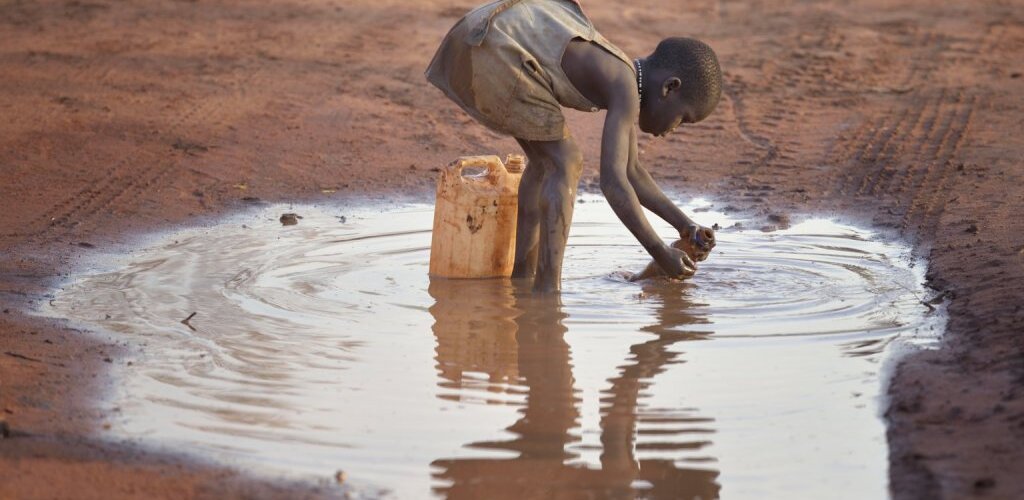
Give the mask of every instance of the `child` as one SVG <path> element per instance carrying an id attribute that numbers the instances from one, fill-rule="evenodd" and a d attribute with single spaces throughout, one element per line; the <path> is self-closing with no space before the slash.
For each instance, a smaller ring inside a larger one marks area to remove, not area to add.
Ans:
<path id="1" fill-rule="evenodd" d="M 707 117 L 717 105 L 721 90 L 721 71 L 713 51 L 702 42 L 685 38 L 664 39 L 649 57 L 633 60 L 599 34 L 574 0 L 499 0 L 472 10 L 452 28 L 443 41 L 426 72 L 427 79 L 478 121 L 495 130 L 515 137 L 529 160 L 520 185 L 513 279 L 535 277 L 534 290 L 544 292 L 560 290 L 561 267 L 582 166 L 582 155 L 564 122 L 561 105 L 585 111 L 607 110 L 602 139 L 600 168 L 601 190 L 618 217 L 670 277 L 682 278 L 695 274 L 695 260 L 705 259 L 715 240 L 696 236 L 711 231 L 693 222 L 666 197 L 638 161 L 636 121 L 643 132 L 663 137 L 683 123 L 694 123 Z M 691 255 L 662 241 L 648 223 L 641 205 L 673 225 L 684 239 L 692 239 L 699 250 Z"/>

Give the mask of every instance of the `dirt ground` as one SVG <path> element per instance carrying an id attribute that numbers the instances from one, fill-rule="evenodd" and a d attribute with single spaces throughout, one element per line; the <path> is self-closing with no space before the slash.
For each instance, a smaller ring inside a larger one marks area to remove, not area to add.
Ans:
<path id="1" fill-rule="evenodd" d="M 322 201 L 343 205 L 398 196 L 430 200 L 436 174 L 430 170 L 462 154 L 513 152 L 515 144 L 478 126 L 424 81 L 422 73 L 438 41 L 457 18 L 474 4 L 471 0 L 63 1 L 0 0 L 0 404 L 4 435 L 0 442 L 0 498 L 235 497 L 317 497 L 344 494 L 334 485 L 288 483 L 106 437 L 105 422 L 116 409 L 101 407 L 98 396 L 111 387 L 105 366 L 124 362 L 125 339 L 88 336 L 64 324 L 26 315 L 85 254 L 118 249 L 143 231 L 197 223 L 259 201 Z M 946 304 L 950 323 L 941 350 L 914 353 L 902 360 L 891 383 L 888 418 L 892 489 L 896 498 L 1024 498 L 1024 228 L 1024 9 L 1018 0 L 955 2 L 932 0 L 695 0 L 683 2 L 583 0 L 585 9 L 603 33 L 631 55 L 645 55 L 664 36 L 700 37 L 716 49 L 726 76 L 724 98 L 713 116 L 666 139 L 643 138 L 641 159 L 667 191 L 709 197 L 766 225 L 792 214 L 832 214 L 909 240 L 930 263 L 927 275 L 935 300 Z M 570 117 L 587 159 L 583 188 L 594 190 L 601 113 Z"/>

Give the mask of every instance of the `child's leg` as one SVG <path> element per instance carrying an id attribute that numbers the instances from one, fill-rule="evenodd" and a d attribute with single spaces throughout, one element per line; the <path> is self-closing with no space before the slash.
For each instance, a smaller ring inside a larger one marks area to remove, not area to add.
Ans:
<path id="1" fill-rule="evenodd" d="M 533 147 L 530 141 L 516 139 L 529 160 L 520 182 L 518 197 L 518 205 L 515 256 L 512 278 L 532 278 L 536 272 L 540 222 L 540 195 L 543 177 L 546 169 L 545 160 Z"/>
<path id="2" fill-rule="evenodd" d="M 541 292 L 558 291 L 560 287 L 562 262 L 573 212 L 578 183 L 582 170 L 582 153 L 571 136 L 559 141 L 530 141 L 529 144 L 536 154 L 544 159 L 543 163 L 545 167 L 539 197 L 540 219 L 537 267 L 534 289 Z"/>

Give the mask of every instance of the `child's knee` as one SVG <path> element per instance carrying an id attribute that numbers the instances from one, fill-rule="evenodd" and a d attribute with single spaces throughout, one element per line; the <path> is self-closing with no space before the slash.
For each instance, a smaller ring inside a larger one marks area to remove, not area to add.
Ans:
<path id="1" fill-rule="evenodd" d="M 582 168 L 583 162 L 583 156 L 581 148 L 574 142 L 571 142 L 569 148 L 569 160 L 574 168 Z"/>
<path id="2" fill-rule="evenodd" d="M 562 155 L 563 167 L 564 171 L 572 178 L 576 178 L 582 173 L 583 165 L 583 156 L 582 151 L 574 140 L 566 144 Z"/>

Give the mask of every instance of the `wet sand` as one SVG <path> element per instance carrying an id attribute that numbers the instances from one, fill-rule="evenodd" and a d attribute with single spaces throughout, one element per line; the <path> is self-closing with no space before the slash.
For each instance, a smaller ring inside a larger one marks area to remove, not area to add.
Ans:
<path id="1" fill-rule="evenodd" d="M 12 438 L 0 441 L 0 467 L 12 473 L 0 486 L 0 496 L 167 497 L 241 497 L 256 489 L 270 497 L 337 494 L 331 487 L 284 484 L 127 443 L 104 441 L 104 425 L 117 411 L 93 405 L 96 395 L 111 390 L 107 363 L 121 363 L 125 348 L 116 336 L 97 340 L 62 324 L 27 318 L 21 311 L 47 300 L 48 288 L 91 251 L 115 251 L 146 230 L 195 223 L 258 201 L 320 201 L 356 205 L 368 198 L 430 200 L 436 168 L 461 154 L 508 153 L 516 147 L 473 123 L 424 82 L 421 73 L 436 43 L 470 3 L 365 1 L 341 3 L 39 2 L 0 5 L 0 109 L 5 119 L 0 121 L 0 250 L 0 411 Z M 684 33 L 707 40 L 718 52 L 726 75 L 725 99 L 712 117 L 665 140 L 643 139 L 641 159 L 663 186 L 677 193 L 711 196 L 771 227 L 792 213 L 835 214 L 910 240 L 929 261 L 928 282 L 947 302 L 950 319 L 943 349 L 905 358 L 889 386 L 890 480 L 897 498 L 1023 497 L 1024 400 L 1019 390 L 1024 364 L 1018 333 L 1024 329 L 1024 232 L 1020 130 L 1024 35 L 1020 10 L 1013 2 L 808 2 L 768 0 L 755 2 L 694 2 L 669 13 L 658 2 L 584 2 L 598 29 L 632 55 L 644 54 L 662 37 Z M 595 190 L 599 115 L 572 116 L 572 125 L 586 152 L 585 189 Z"/>

